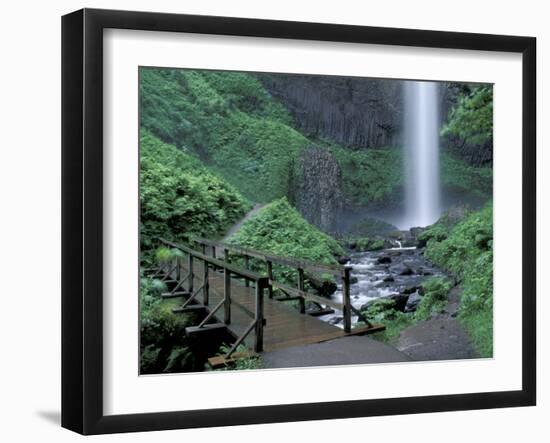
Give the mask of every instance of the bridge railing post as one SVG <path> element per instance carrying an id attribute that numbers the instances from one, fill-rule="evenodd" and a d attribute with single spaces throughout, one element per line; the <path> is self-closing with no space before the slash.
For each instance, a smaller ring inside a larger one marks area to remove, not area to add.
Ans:
<path id="1" fill-rule="evenodd" d="M 225 324 L 231 324 L 231 276 L 230 271 L 226 268 L 224 268 L 224 320 Z"/>
<path id="2" fill-rule="evenodd" d="M 193 264 L 194 266 L 193 256 L 190 252 L 188 255 L 188 270 L 189 274 L 188 281 L 188 292 L 192 294 L 194 289 L 194 275 Z"/>
<path id="3" fill-rule="evenodd" d="M 274 279 L 273 276 L 273 270 L 272 263 L 270 260 L 266 260 L 268 278 L 269 280 L 268 290 L 269 298 L 273 298 L 273 292 L 272 283 Z"/>
<path id="4" fill-rule="evenodd" d="M 203 262 L 203 289 L 202 287 L 203 295 L 203 303 L 206 307 L 209 303 L 209 267 L 208 263 L 205 259 Z"/>
<path id="5" fill-rule="evenodd" d="M 244 260 L 244 266 L 246 270 L 249 270 L 249 256 L 245 254 L 243 258 Z M 245 279 L 245 287 L 249 287 L 250 283 L 248 279 Z"/>
<path id="6" fill-rule="evenodd" d="M 298 268 L 298 289 L 303 292 L 305 291 L 304 275 L 304 271 L 302 268 Z M 299 310 L 301 314 L 305 314 L 305 301 L 304 297 L 300 297 L 299 302 Z"/>
<path id="7" fill-rule="evenodd" d="M 350 276 L 351 268 L 346 266 L 343 271 L 342 282 L 343 304 L 343 312 L 344 330 L 347 334 L 351 332 L 351 309 L 350 286 Z"/>
<path id="8" fill-rule="evenodd" d="M 266 285 L 264 280 L 259 280 L 256 282 L 255 295 L 255 331 L 254 352 L 263 352 L 263 341 L 264 319 L 264 290 Z"/>

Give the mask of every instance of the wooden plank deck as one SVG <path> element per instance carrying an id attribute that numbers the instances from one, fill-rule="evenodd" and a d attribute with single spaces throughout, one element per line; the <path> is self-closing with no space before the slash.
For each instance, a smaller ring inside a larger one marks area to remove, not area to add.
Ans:
<path id="1" fill-rule="evenodd" d="M 265 290 L 264 299 L 264 316 L 266 323 L 264 329 L 264 351 L 267 352 L 284 348 L 322 342 L 348 335 L 341 329 L 306 314 L 300 314 L 298 310 L 286 302 L 270 299 Z M 244 307 L 250 312 L 254 312 L 255 298 L 253 283 L 247 288 L 242 280 L 232 278 L 231 283 L 231 322 L 228 326 L 229 331 L 236 337 L 240 336 L 254 319 L 236 304 Z M 215 272 L 210 268 L 209 277 L 210 290 L 208 308 L 212 309 L 224 298 L 224 280 L 223 273 Z M 198 288 L 202 283 L 201 277 L 203 272 L 202 263 L 197 260 L 194 266 L 194 287 Z M 255 333 L 250 333 L 245 340 L 245 344 L 252 349 Z M 216 313 L 217 321 L 223 322 L 224 314 L 223 305 Z M 198 304 L 203 302 L 202 294 L 198 294 L 195 300 Z"/>

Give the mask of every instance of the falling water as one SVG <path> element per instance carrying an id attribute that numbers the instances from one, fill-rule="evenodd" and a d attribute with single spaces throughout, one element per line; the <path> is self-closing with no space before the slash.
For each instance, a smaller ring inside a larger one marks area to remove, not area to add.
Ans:
<path id="1" fill-rule="evenodd" d="M 406 209 L 405 222 L 409 227 L 416 226 L 426 226 L 435 222 L 439 217 L 441 212 L 440 201 L 439 154 L 439 131 L 438 84 L 434 82 L 420 82 L 406 81 L 405 86 L 405 144 L 406 202 Z"/>

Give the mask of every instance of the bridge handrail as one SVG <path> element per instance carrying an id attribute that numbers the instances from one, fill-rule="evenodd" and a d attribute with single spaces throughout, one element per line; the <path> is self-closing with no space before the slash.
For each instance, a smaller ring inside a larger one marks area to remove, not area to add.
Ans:
<path id="1" fill-rule="evenodd" d="M 190 240 L 198 244 L 204 252 L 207 246 L 211 247 L 214 254 L 216 248 L 222 248 L 226 252 L 232 252 L 245 257 L 245 267 L 248 267 L 248 257 L 258 258 L 268 265 L 269 291 L 270 298 L 274 287 L 280 289 L 288 294 L 290 293 L 299 298 L 300 304 L 300 312 L 305 315 L 305 300 L 309 300 L 321 305 L 323 304 L 343 311 L 344 328 L 345 332 L 351 332 L 351 320 L 353 307 L 351 303 L 350 289 L 351 283 L 350 274 L 353 267 L 350 266 L 318 264 L 310 261 L 279 256 L 271 254 L 221 242 L 216 242 L 206 239 L 198 237 L 191 237 Z M 336 303 L 329 299 L 317 296 L 306 291 L 304 285 L 304 270 L 316 272 L 325 272 L 341 276 L 342 280 L 342 303 Z M 298 288 L 293 288 L 287 285 L 282 284 L 274 280 L 272 266 L 273 263 L 290 267 L 297 269 L 299 274 Z"/>
<path id="2" fill-rule="evenodd" d="M 162 238 L 159 238 L 160 242 L 175 249 L 179 249 L 188 254 L 192 254 L 193 256 L 214 266 L 221 268 L 228 269 L 231 273 L 248 280 L 256 282 L 263 280 L 267 283 L 268 278 L 252 271 L 241 268 L 226 261 L 217 259 L 199 252 L 194 249 L 181 244 L 175 243 Z"/>
<path id="3" fill-rule="evenodd" d="M 198 237 L 192 237 L 191 239 L 200 245 L 204 245 L 212 247 L 216 247 L 237 253 L 241 255 L 247 255 L 251 257 L 290 267 L 299 268 L 315 272 L 323 272 L 330 273 L 334 275 L 342 275 L 346 267 L 341 265 L 332 265 L 317 263 L 302 259 L 280 256 L 235 245 L 222 242 L 217 242 Z"/>

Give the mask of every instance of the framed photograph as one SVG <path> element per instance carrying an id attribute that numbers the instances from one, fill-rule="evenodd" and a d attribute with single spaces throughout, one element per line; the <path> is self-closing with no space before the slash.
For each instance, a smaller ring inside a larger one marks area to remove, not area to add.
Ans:
<path id="1" fill-rule="evenodd" d="M 62 426 L 83 434 L 92 434 L 535 405 L 536 399 L 535 275 L 536 251 L 535 76 L 536 42 L 534 38 L 235 18 L 84 9 L 64 16 L 62 22 Z"/>

